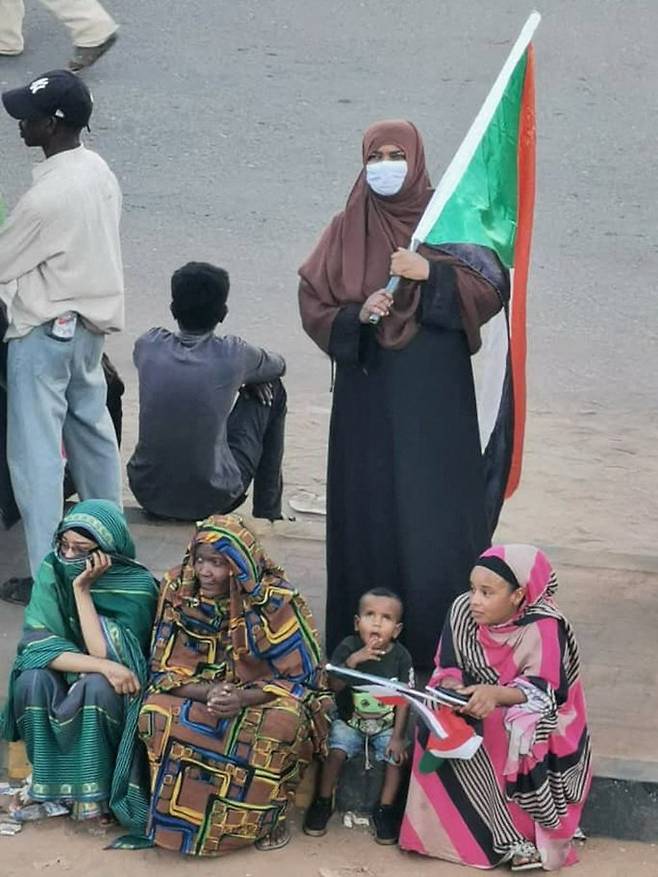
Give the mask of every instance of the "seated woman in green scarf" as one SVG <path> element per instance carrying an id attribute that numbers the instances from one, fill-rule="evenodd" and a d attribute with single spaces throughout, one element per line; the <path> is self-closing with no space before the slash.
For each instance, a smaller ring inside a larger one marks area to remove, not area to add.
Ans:
<path id="1" fill-rule="evenodd" d="M 200 523 L 180 567 L 168 573 L 163 581 L 151 656 L 151 682 L 140 714 L 139 729 L 148 751 L 153 791 L 147 839 L 156 846 L 190 855 L 216 856 L 250 845 L 269 850 L 283 846 L 289 838 L 285 820 L 288 803 L 312 754 L 324 751 L 327 730 L 326 711 L 332 701 L 324 690 L 317 630 L 303 597 L 285 580 L 285 573 L 265 555 L 255 538 L 236 516 L 213 516 Z"/>
<path id="2" fill-rule="evenodd" d="M 142 691 L 147 679 L 147 658 L 152 625 L 157 599 L 157 585 L 147 569 L 135 561 L 135 548 L 121 511 L 110 501 L 86 500 L 72 508 L 58 526 L 54 547 L 41 564 L 25 614 L 23 634 L 11 675 L 8 701 L 0 721 L 0 731 L 7 740 L 23 739 L 33 771 L 29 795 L 35 801 L 62 801 L 70 804 L 75 819 L 103 817 L 111 812 L 121 823 L 136 830 L 144 824 L 148 799 L 144 752 L 136 752 L 137 739 L 136 728 Z"/>

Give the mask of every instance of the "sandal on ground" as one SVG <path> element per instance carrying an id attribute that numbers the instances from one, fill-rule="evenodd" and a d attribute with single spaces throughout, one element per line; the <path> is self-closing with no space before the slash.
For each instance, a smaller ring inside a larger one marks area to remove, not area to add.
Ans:
<path id="1" fill-rule="evenodd" d="M 70 809 L 70 815 L 72 820 L 78 823 L 85 824 L 91 827 L 100 828 L 106 828 L 115 824 L 116 820 L 105 801 L 89 802 L 72 801 L 70 802 L 64 802 Z"/>
<path id="2" fill-rule="evenodd" d="M 540 870 L 543 868 L 541 856 L 535 845 L 530 842 L 525 842 L 517 845 L 512 852 L 510 867 L 512 872 L 519 872 L 535 870 Z"/>
<path id="3" fill-rule="evenodd" d="M 33 581 L 31 577 L 13 577 L 0 584 L 0 599 L 6 602 L 24 606 L 28 604 L 30 599 Z"/>
<path id="4" fill-rule="evenodd" d="M 280 849 L 286 846 L 291 841 L 291 835 L 287 824 L 283 823 L 274 827 L 270 833 L 261 838 L 254 843 L 257 850 L 264 851 L 271 851 Z"/>

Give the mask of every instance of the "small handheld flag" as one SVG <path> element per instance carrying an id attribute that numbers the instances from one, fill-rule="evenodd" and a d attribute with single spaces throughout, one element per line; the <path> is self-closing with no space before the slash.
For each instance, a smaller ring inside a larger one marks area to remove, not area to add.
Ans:
<path id="1" fill-rule="evenodd" d="M 432 764 L 436 766 L 439 760 L 449 758 L 469 760 L 476 753 L 483 740 L 462 717 L 453 712 L 454 708 L 463 706 L 468 701 L 468 697 L 452 690 L 439 687 L 418 691 L 402 683 L 348 668 L 329 664 L 325 665 L 328 672 L 349 681 L 360 691 L 366 692 L 385 705 L 394 707 L 408 705 L 416 712 L 429 731 L 426 751 L 432 755 Z"/>

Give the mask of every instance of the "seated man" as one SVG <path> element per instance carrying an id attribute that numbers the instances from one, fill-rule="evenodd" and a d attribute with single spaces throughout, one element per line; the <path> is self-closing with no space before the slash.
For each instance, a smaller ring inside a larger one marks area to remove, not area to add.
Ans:
<path id="1" fill-rule="evenodd" d="M 191 262 L 173 273 L 171 312 L 180 330 L 175 333 L 163 328 L 152 328 L 136 341 L 133 358 L 138 371 L 140 404 L 138 444 L 128 466 L 129 482 L 134 495 L 145 510 L 158 516 L 197 521 L 213 513 L 226 514 L 243 503 L 250 483 L 254 480 L 253 516 L 272 520 L 281 519 L 282 473 L 286 395 L 280 378 L 286 370 L 283 357 L 252 346 L 237 336 L 216 336 L 213 330 L 226 317 L 229 276 L 224 269 L 208 264 Z"/>

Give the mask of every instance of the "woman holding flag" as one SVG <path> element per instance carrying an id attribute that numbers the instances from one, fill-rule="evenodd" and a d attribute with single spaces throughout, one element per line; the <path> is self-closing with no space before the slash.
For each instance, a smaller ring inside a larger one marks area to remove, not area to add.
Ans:
<path id="1" fill-rule="evenodd" d="M 505 450 L 486 472 L 481 449 L 470 356 L 480 347 L 480 326 L 503 308 L 509 297 L 508 274 L 492 249 L 483 246 L 447 243 L 413 252 L 405 249 L 432 196 L 421 137 L 414 125 L 406 121 L 385 121 L 370 126 L 363 138 L 363 165 L 344 209 L 331 222 L 300 271 L 299 301 L 303 326 L 312 339 L 331 357 L 336 367 L 329 445 L 327 500 L 327 649 L 330 653 L 349 627 L 364 587 L 385 587 L 399 594 L 407 608 L 404 637 L 418 670 L 431 668 L 436 626 L 442 624 L 451 603 L 465 588 L 473 562 L 489 543 L 500 509 L 510 458 Z M 390 274 L 402 278 L 395 296 L 384 290 Z"/>

